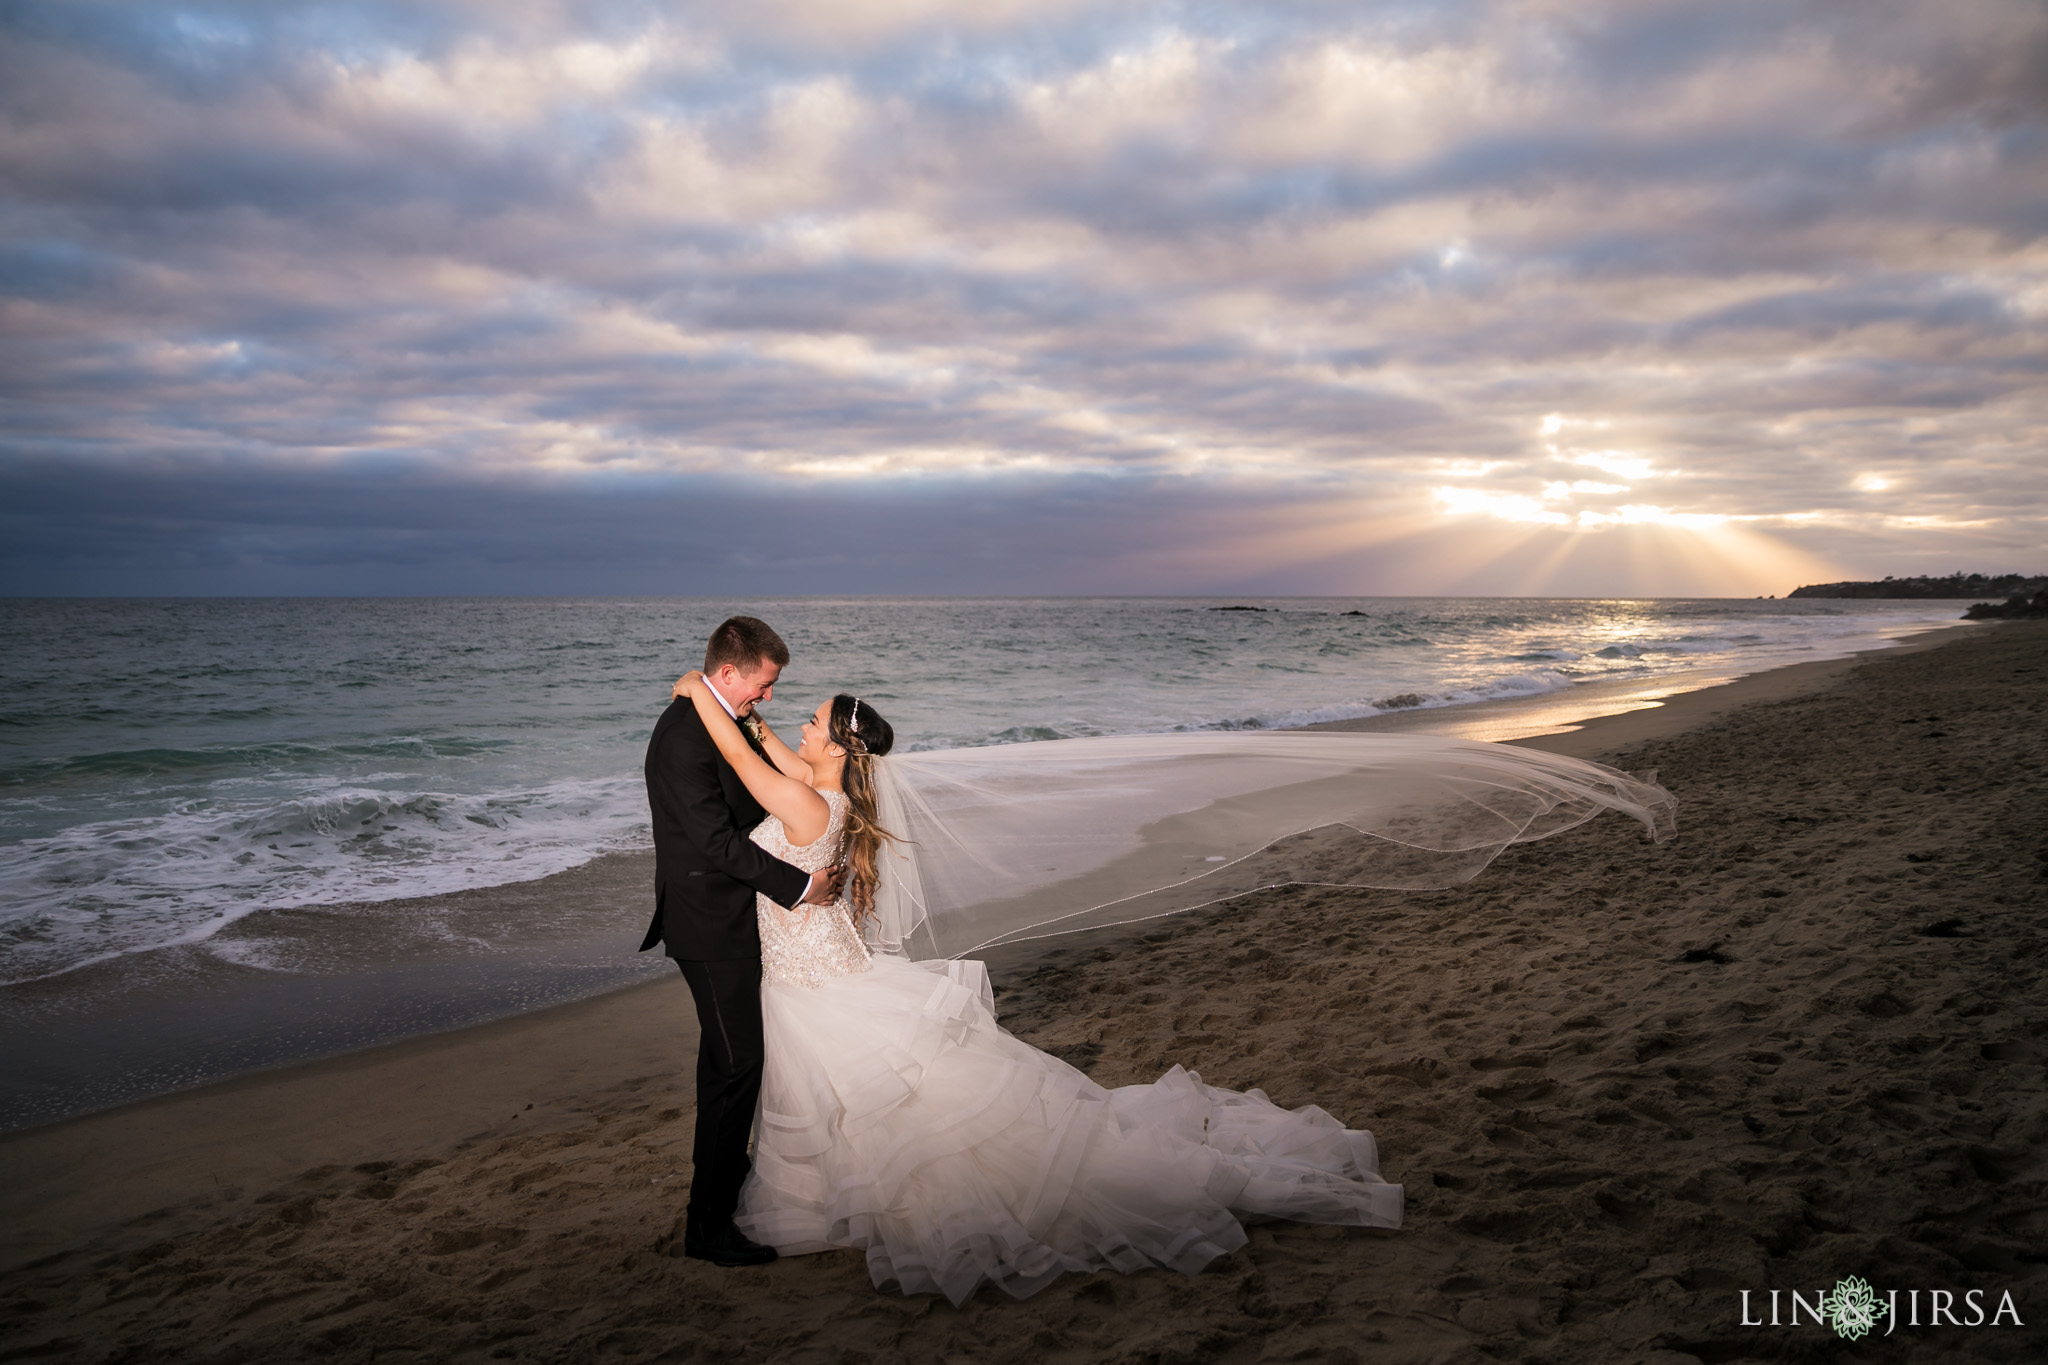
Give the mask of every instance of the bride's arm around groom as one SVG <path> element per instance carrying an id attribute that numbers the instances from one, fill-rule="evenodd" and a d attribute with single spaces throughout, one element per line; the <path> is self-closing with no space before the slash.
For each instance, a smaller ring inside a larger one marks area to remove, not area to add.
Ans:
<path id="1" fill-rule="evenodd" d="M 649 746 L 645 771 L 656 850 L 656 908 L 642 950 L 664 941 L 670 957 L 706 960 L 759 957 L 753 897 L 757 891 L 780 905 L 796 906 L 805 895 L 809 874 L 770 855 L 746 836 L 766 814 L 722 759 L 691 702 L 686 699 L 672 702 L 657 724 Z"/>

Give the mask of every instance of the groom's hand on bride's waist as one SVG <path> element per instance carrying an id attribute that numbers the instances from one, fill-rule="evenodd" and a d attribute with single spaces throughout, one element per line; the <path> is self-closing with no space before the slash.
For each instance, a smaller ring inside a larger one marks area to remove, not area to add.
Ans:
<path id="1" fill-rule="evenodd" d="M 828 904 L 836 899 L 841 878 L 841 869 L 834 865 L 812 874 L 807 891 L 800 904 Z"/>

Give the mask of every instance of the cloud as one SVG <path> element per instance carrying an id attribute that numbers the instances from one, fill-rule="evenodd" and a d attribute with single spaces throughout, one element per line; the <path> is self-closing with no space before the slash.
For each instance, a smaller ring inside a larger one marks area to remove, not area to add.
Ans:
<path id="1" fill-rule="evenodd" d="M 1733 525 L 1842 572 L 2031 568 L 2047 557 L 2048 18 L 2023 0 L 1855 6 L 1477 3 L 1425 7 L 853 4 L 216 4 L 180 7 L 72 2 L 0 9 L 0 472 L 33 501 L 0 588 L 125 590 L 168 581 L 152 564 L 224 590 L 264 572 L 461 591 L 516 562 L 523 591 L 660 583 L 676 564 L 771 565 L 782 590 L 1171 590 L 1286 582 L 1301 591 L 1433 590 L 1375 546 L 1545 526 L 1576 537 Z M 773 527 L 857 502 L 891 539 L 822 556 L 775 548 Z M 124 488 L 182 507 L 202 489 L 220 516 L 141 517 Z M 656 507 L 721 509 L 667 523 L 708 548 L 634 532 Z M 545 529 L 545 508 L 580 508 L 583 550 Z M 375 488 L 430 490 L 395 523 Z"/>

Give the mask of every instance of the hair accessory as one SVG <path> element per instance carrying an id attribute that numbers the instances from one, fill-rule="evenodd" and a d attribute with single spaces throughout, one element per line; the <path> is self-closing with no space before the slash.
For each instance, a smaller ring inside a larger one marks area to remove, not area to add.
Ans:
<path id="1" fill-rule="evenodd" d="M 851 733 L 857 734 L 859 729 L 858 710 L 860 699 L 856 696 L 850 709 L 850 719 L 849 728 Z"/>

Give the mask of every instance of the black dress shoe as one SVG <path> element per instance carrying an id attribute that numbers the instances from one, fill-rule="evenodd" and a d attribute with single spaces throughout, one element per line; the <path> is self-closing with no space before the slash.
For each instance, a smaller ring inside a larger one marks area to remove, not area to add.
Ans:
<path id="1" fill-rule="evenodd" d="M 765 1264 L 775 1261 L 778 1255 L 774 1248 L 754 1242 L 741 1233 L 734 1224 L 728 1224 L 700 1236 L 694 1229 L 686 1229 L 684 1251 L 686 1257 L 708 1261 L 722 1267 L 733 1268 Z"/>

